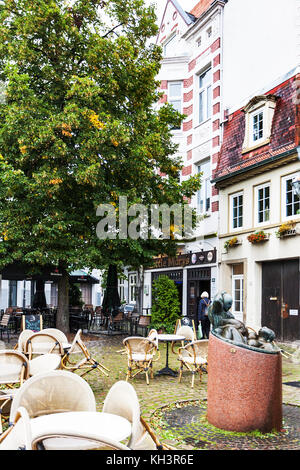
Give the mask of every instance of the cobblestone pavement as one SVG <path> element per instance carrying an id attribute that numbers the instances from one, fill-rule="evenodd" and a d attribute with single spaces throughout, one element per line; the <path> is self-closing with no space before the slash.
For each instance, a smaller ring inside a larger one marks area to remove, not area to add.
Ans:
<path id="1" fill-rule="evenodd" d="M 177 377 L 155 375 L 147 387 L 144 374 L 137 375 L 131 382 L 137 392 L 143 417 L 148 420 L 162 439 L 168 443 L 179 449 L 266 449 L 300 449 L 300 388 L 283 385 L 283 408 L 284 420 L 283 432 L 276 436 L 272 435 L 264 436 L 258 433 L 252 436 L 226 432 L 214 428 L 205 421 L 205 414 L 207 383 L 207 374 L 203 373 L 201 384 L 198 378 L 195 379 L 195 388 L 191 389 L 191 374 L 185 370 L 180 384 Z M 83 339 L 92 356 L 104 364 L 110 371 L 108 378 L 94 370 L 85 377 L 93 390 L 96 398 L 98 411 L 102 409 L 104 399 L 109 389 L 117 380 L 125 380 L 127 368 L 127 357 L 119 352 L 122 347 L 122 341 L 125 335 L 108 335 L 83 335 Z M 283 382 L 300 381 L 300 365 L 292 362 L 291 356 L 283 357 Z M 154 363 L 154 373 L 165 366 L 166 356 L 166 344 L 162 342 L 159 346 L 160 352 L 160 359 Z M 179 363 L 176 356 L 169 350 L 169 367 L 178 370 Z M 281 345 L 286 351 L 293 353 L 298 345 Z M 17 337 L 13 337 L 10 344 L 5 344 L 5 348 L 12 348 L 16 343 Z M 186 417 L 186 422 L 182 422 L 182 416 Z M 69 335 L 70 342 L 74 335 Z"/>

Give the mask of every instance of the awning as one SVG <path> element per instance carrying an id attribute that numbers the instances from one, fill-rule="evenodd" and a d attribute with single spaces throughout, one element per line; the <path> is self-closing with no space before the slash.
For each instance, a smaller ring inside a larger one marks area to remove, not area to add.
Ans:
<path id="1" fill-rule="evenodd" d="M 7 266 L 0 271 L 0 276 L 1 274 L 3 280 L 16 280 L 14 281 L 30 280 L 37 281 L 37 280 L 57 282 L 63 274 L 62 270 L 61 270 L 56 267 L 52 266 L 48 266 L 40 267 L 27 265 L 23 263 L 14 263 Z M 69 278 L 70 282 L 77 283 L 98 284 L 100 280 L 82 270 L 78 270 L 70 273 Z"/>

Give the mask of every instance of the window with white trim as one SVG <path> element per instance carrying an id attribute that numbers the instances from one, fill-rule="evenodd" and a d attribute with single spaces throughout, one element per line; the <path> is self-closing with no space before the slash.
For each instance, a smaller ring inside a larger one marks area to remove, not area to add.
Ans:
<path id="1" fill-rule="evenodd" d="M 296 215 L 300 215 L 300 199 L 293 188 L 292 184 L 293 180 L 297 175 L 297 174 L 288 175 L 282 179 L 282 219 L 290 219 L 296 216 Z"/>
<path id="2" fill-rule="evenodd" d="M 129 304 L 136 303 L 136 291 L 137 279 L 137 275 L 135 274 L 129 274 L 129 278 L 128 276 L 129 282 Z"/>
<path id="3" fill-rule="evenodd" d="M 123 279 L 119 279 L 118 282 L 118 289 L 120 300 L 121 302 L 125 300 L 125 282 L 124 277 Z"/>
<path id="4" fill-rule="evenodd" d="M 276 96 L 272 95 L 260 95 L 251 99 L 244 109 L 245 115 L 245 135 L 243 145 L 243 154 L 249 151 L 253 148 L 268 144 L 270 142 L 271 136 L 272 125 L 276 104 Z"/>
<path id="5" fill-rule="evenodd" d="M 260 112 L 254 113 L 253 112 L 252 119 L 252 138 L 253 142 L 256 142 L 262 139 L 264 134 L 263 132 L 264 126 L 264 114 L 262 110 L 258 111 Z"/>
<path id="6" fill-rule="evenodd" d="M 210 159 L 208 159 L 197 165 L 197 172 L 202 173 L 201 180 L 201 187 L 197 193 L 197 212 L 200 214 L 204 214 L 210 212 L 211 206 L 211 180 Z"/>
<path id="7" fill-rule="evenodd" d="M 243 308 L 244 282 L 244 278 L 243 274 L 235 275 L 233 273 L 232 278 L 232 297 L 233 301 L 232 308 L 232 312 L 236 319 L 242 321 L 243 321 Z"/>
<path id="8" fill-rule="evenodd" d="M 210 118 L 212 114 L 212 72 L 211 68 L 209 68 L 199 75 L 199 123 L 203 122 Z"/>
<path id="9" fill-rule="evenodd" d="M 259 225 L 270 221 L 270 184 L 268 183 L 256 187 L 255 198 L 256 215 L 256 219 L 255 223 Z"/>
<path id="10" fill-rule="evenodd" d="M 172 105 L 177 112 L 182 113 L 182 81 L 177 81 L 175 82 L 168 82 L 168 103 Z M 180 129 L 180 125 L 179 127 L 175 127 L 171 130 L 176 130 Z"/>
<path id="11" fill-rule="evenodd" d="M 231 229 L 233 230 L 241 228 L 243 225 L 243 192 L 239 192 L 234 194 L 230 196 L 230 204 L 231 212 L 230 216 L 231 224 Z"/>
<path id="12" fill-rule="evenodd" d="M 173 49 L 176 38 L 176 34 L 175 32 L 172 36 L 167 39 L 163 45 L 163 56 L 165 57 L 172 56 L 171 51 Z"/>

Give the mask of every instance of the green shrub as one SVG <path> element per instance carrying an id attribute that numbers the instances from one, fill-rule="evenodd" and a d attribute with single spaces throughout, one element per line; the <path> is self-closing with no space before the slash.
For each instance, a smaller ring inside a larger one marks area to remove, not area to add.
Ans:
<path id="1" fill-rule="evenodd" d="M 162 328 L 168 333 L 173 333 L 177 319 L 180 317 L 180 302 L 177 288 L 173 280 L 171 280 L 168 276 L 162 275 L 153 283 L 152 319 L 151 327 L 158 330 Z"/>

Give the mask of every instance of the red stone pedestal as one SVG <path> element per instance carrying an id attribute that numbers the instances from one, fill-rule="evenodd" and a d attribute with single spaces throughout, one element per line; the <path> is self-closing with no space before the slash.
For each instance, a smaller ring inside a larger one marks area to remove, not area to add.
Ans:
<path id="1" fill-rule="evenodd" d="M 280 352 L 274 353 L 266 353 L 235 345 L 218 337 L 211 332 L 209 339 L 208 356 L 207 421 L 217 428 L 239 432 L 248 432 L 254 430 L 258 430 L 264 433 L 282 429 L 282 365 Z"/>

